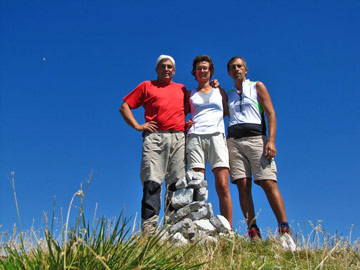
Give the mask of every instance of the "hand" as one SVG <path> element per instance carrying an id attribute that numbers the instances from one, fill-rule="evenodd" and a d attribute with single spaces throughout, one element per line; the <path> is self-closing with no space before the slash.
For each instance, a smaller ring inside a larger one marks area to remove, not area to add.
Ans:
<path id="1" fill-rule="evenodd" d="M 187 121 L 185 126 L 187 131 L 191 128 L 194 123 L 192 120 L 189 120 Z"/>
<path id="2" fill-rule="evenodd" d="M 146 131 L 153 132 L 157 130 L 158 126 L 157 127 L 157 122 L 153 121 L 148 121 L 150 122 L 147 122 L 135 128 L 138 131 Z"/>
<path id="3" fill-rule="evenodd" d="M 276 149 L 275 145 L 272 141 L 268 141 L 265 148 L 265 155 L 268 160 L 270 160 L 276 156 Z"/>
<path id="4" fill-rule="evenodd" d="M 210 84 L 213 88 L 219 88 L 220 86 L 220 84 L 218 80 L 216 79 L 215 79 L 211 81 Z"/>

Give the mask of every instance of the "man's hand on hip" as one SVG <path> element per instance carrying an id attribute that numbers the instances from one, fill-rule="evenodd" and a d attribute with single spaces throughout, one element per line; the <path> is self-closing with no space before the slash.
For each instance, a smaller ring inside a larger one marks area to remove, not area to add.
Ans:
<path id="1" fill-rule="evenodd" d="M 138 131 L 146 131 L 153 132 L 157 130 L 158 126 L 157 127 L 157 122 L 153 121 L 148 121 L 150 122 L 147 122 L 143 124 L 136 127 L 134 128 Z"/>

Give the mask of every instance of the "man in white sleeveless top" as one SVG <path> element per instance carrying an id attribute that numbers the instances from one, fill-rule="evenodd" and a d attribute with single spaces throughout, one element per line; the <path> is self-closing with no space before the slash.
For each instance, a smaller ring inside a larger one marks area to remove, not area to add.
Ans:
<path id="1" fill-rule="evenodd" d="M 276 152 L 275 142 L 276 124 L 276 120 L 275 111 L 272 104 L 270 96 L 265 85 L 261 82 L 253 82 L 245 78 L 248 71 L 246 61 L 241 57 L 236 56 L 230 59 L 227 65 L 228 73 L 232 78 L 235 84 L 234 88 L 228 92 L 228 98 L 229 114 L 230 118 L 228 130 L 228 145 L 230 161 L 230 173 L 232 183 L 237 184 L 239 195 L 241 208 L 248 225 L 248 231 L 250 239 L 255 241 L 261 238 L 260 231 L 256 224 L 256 220 L 252 194 L 252 175 L 255 183 L 261 186 L 265 192 L 279 225 L 279 231 L 281 235 L 291 236 L 285 210 L 283 199 L 277 185 L 277 171 L 274 159 Z M 289 248 L 295 248 L 292 237 L 288 237 L 290 240 Z M 268 129 L 268 138 L 266 135 L 266 126 L 264 112 L 266 116 Z"/>

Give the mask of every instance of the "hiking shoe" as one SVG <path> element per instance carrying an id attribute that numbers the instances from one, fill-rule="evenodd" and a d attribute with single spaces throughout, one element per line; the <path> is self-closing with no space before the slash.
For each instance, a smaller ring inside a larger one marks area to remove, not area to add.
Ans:
<path id="1" fill-rule="evenodd" d="M 249 228 L 248 232 L 248 235 L 251 241 L 255 242 L 257 241 L 261 241 L 262 238 L 260 232 L 259 227 L 258 229 L 257 225 L 253 225 Z"/>
<path id="2" fill-rule="evenodd" d="M 280 242 L 284 250 L 287 250 L 296 251 L 296 245 L 288 225 L 287 223 L 283 223 L 279 225 Z"/>
<path id="3" fill-rule="evenodd" d="M 141 227 L 143 236 L 150 236 L 156 232 L 159 216 L 158 215 L 154 215 L 154 216 L 146 220 L 142 219 L 142 222 Z"/>

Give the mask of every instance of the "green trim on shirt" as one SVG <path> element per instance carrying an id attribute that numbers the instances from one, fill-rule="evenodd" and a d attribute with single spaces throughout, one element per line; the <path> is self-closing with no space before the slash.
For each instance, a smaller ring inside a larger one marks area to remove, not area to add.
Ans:
<path id="1" fill-rule="evenodd" d="M 252 100 L 253 102 L 258 108 L 260 112 L 261 115 L 264 111 L 263 107 L 261 106 L 262 105 Z M 257 82 L 253 81 L 249 81 L 249 86 L 251 86 L 255 83 Z M 229 92 L 235 92 L 235 89 L 233 88 L 228 91 Z"/>
<path id="2" fill-rule="evenodd" d="M 260 106 L 262 105 L 254 101 L 253 102 L 258 108 L 260 112 L 261 115 L 264 111 L 262 106 Z"/>

